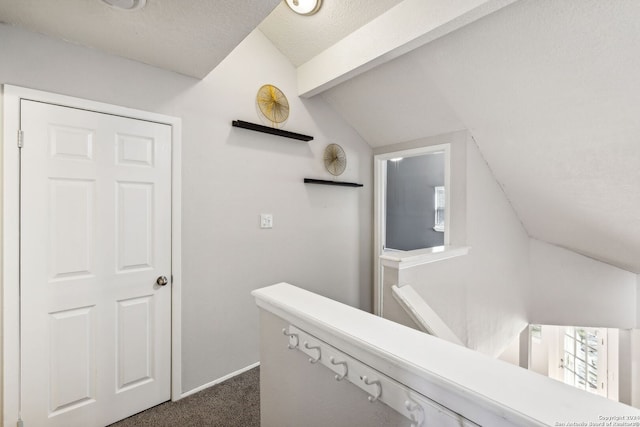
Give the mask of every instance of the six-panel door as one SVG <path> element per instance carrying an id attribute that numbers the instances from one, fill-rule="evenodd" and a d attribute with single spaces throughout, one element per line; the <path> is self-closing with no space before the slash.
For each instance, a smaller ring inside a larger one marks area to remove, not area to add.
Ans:
<path id="1" fill-rule="evenodd" d="M 155 279 L 171 275 L 171 128 L 166 125 L 106 114 L 23 100 L 21 104 L 21 128 L 24 133 L 24 145 L 21 152 L 21 254 L 22 418 L 27 426 L 103 426 L 170 399 L 171 285 L 158 286 Z"/>

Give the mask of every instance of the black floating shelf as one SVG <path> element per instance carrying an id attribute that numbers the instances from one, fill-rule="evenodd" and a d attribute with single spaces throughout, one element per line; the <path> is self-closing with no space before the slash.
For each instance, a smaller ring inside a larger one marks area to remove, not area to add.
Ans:
<path id="1" fill-rule="evenodd" d="M 304 178 L 304 183 L 316 184 L 327 185 L 339 186 L 356 187 L 363 187 L 363 184 L 354 183 L 350 182 L 342 182 L 325 180 L 306 178 Z"/>
<path id="2" fill-rule="evenodd" d="M 232 120 L 232 126 L 270 134 L 294 139 L 304 141 L 310 141 L 314 139 L 314 137 L 298 133 L 283 130 L 240 120 Z"/>

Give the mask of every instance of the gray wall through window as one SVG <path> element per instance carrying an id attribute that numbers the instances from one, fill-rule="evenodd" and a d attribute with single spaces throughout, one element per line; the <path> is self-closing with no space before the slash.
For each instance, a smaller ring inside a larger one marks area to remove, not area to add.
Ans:
<path id="1" fill-rule="evenodd" d="M 444 186 L 445 174 L 445 162 L 444 153 L 440 152 L 405 158 L 399 161 L 387 161 L 386 210 L 386 249 L 411 250 L 440 246 L 444 245 L 444 233 L 434 231 L 435 212 L 434 187 L 439 186 Z"/>

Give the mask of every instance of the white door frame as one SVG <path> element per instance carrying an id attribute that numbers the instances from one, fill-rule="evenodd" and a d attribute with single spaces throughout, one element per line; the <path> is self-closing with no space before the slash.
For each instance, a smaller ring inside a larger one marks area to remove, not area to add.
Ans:
<path id="1" fill-rule="evenodd" d="M 14 425 L 19 415 L 20 375 L 19 308 L 20 304 L 19 285 L 19 210 L 20 180 L 18 140 L 18 133 L 20 125 L 20 100 L 25 99 L 159 123 L 172 126 L 172 162 L 171 195 L 172 199 L 171 242 L 172 263 L 171 342 L 171 400 L 181 399 L 181 204 L 181 119 L 174 117 L 56 94 L 9 85 L 2 85 L 0 106 L 2 153 L 2 284 L 1 288 L 2 300 L 2 398 L 2 425 Z"/>
<path id="2" fill-rule="evenodd" d="M 380 257 L 384 252 L 386 241 L 386 184 L 387 178 L 386 167 L 386 161 L 396 158 L 403 158 L 419 156 L 437 152 L 444 152 L 445 167 L 444 171 L 445 187 L 445 220 L 444 245 L 448 246 L 450 242 L 450 177 L 451 172 L 450 162 L 451 152 L 450 143 L 440 144 L 402 150 L 376 155 L 374 157 L 374 269 L 373 313 L 379 316 L 383 316 L 383 296 L 384 292 L 383 283 L 383 267 Z M 409 255 L 414 251 L 396 251 Z"/>

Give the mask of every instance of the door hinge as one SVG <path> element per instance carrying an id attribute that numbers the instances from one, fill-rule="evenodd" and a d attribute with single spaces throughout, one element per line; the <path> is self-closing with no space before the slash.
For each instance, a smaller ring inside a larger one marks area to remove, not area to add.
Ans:
<path id="1" fill-rule="evenodd" d="M 18 130 L 18 138 L 17 142 L 18 144 L 18 148 L 22 148 L 24 143 L 24 133 L 22 130 Z"/>

